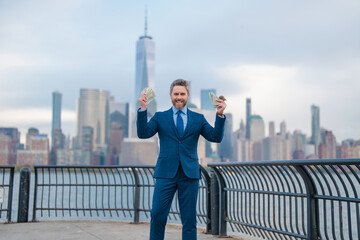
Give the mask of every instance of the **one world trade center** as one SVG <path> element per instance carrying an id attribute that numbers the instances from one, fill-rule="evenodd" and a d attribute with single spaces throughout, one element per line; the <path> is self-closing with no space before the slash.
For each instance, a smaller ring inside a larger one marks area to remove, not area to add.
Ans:
<path id="1" fill-rule="evenodd" d="M 147 36 L 147 16 L 145 16 L 145 34 L 139 37 L 139 39 L 136 44 L 136 68 L 135 91 L 135 114 L 140 107 L 138 100 L 140 95 L 141 91 L 148 87 L 152 88 L 155 92 L 155 43 L 151 36 Z M 157 106 L 155 98 L 147 107 L 148 111 L 148 116 L 150 117 L 154 115 L 156 111 Z"/>

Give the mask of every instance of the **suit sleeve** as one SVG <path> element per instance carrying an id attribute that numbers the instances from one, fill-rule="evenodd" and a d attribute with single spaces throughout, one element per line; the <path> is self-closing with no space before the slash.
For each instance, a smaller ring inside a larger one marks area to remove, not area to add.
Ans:
<path id="1" fill-rule="evenodd" d="M 149 138 L 153 136 L 157 133 L 158 129 L 157 113 L 151 118 L 149 122 L 147 122 L 147 110 L 143 111 L 138 111 L 137 116 L 137 134 L 140 139 L 144 139 Z"/>
<path id="2" fill-rule="evenodd" d="M 201 134 L 205 139 L 211 142 L 221 143 L 224 133 L 224 129 L 225 121 L 226 117 L 222 118 L 217 115 L 216 114 L 216 118 L 214 127 L 211 126 L 207 121 L 203 115 L 203 122 L 204 122 L 202 127 Z"/>

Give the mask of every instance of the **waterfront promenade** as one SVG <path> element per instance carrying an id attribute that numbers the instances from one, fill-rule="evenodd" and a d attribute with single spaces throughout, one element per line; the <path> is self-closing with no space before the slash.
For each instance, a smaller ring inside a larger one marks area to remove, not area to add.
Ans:
<path id="1" fill-rule="evenodd" d="M 106 221 L 46 221 L 44 222 L 14 223 L 10 224 L 0 224 L 0 240 L 65 240 L 145 240 L 149 239 L 149 222 L 136 224 L 126 222 Z M 181 240 L 181 225 L 167 224 L 165 240 Z M 209 234 L 205 234 L 203 228 L 198 228 L 198 240 L 232 239 L 237 240 L 251 240 L 256 238 L 227 237 L 222 238 Z"/>

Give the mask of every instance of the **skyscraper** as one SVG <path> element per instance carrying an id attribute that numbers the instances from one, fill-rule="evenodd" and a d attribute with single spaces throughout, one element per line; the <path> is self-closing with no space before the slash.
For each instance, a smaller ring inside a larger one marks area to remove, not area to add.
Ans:
<path id="1" fill-rule="evenodd" d="M 201 92 L 201 109 L 204 110 L 214 110 L 214 107 L 212 103 L 210 98 L 209 93 L 212 92 L 216 95 L 216 90 L 214 89 L 202 89 Z"/>
<path id="2" fill-rule="evenodd" d="M 252 113 L 251 112 L 251 98 L 247 98 L 246 101 L 246 139 L 250 139 L 250 117 Z"/>
<path id="3" fill-rule="evenodd" d="M 257 141 L 261 141 L 265 136 L 265 127 L 264 122 L 261 116 L 257 115 L 250 115 L 249 118 L 250 136 L 250 140 Z"/>
<path id="4" fill-rule="evenodd" d="M 222 162 L 226 162 L 233 161 L 233 136 L 232 132 L 233 124 L 233 117 L 231 113 L 227 113 L 226 116 L 227 119 L 226 119 L 224 131 L 224 136 L 222 141 L 219 145 L 219 155 L 221 159 Z"/>
<path id="5" fill-rule="evenodd" d="M 315 150 L 315 154 L 318 155 L 318 147 L 320 143 L 320 111 L 318 106 L 312 105 L 311 108 L 311 131 L 312 129 L 311 143 L 314 144 Z"/>
<path id="6" fill-rule="evenodd" d="M 78 99 L 77 110 L 77 132 L 78 142 L 81 143 L 84 141 L 82 139 L 84 127 L 89 127 L 93 128 L 94 135 L 93 144 L 95 149 L 100 148 L 106 150 L 108 142 L 109 136 L 109 103 L 110 95 L 108 91 L 97 89 L 80 89 L 80 98 Z"/>
<path id="7" fill-rule="evenodd" d="M 136 68 L 135 91 L 135 114 L 140 107 L 138 100 L 138 98 L 142 90 L 150 86 L 155 91 L 155 43 L 151 36 L 147 36 L 147 13 L 145 16 L 145 31 L 144 35 L 139 37 L 139 39 L 136 44 Z M 148 106 L 148 112 L 149 116 L 153 116 L 156 111 L 156 98 Z"/>
<path id="8" fill-rule="evenodd" d="M 8 136 L 11 140 L 10 141 L 10 153 L 8 156 L 8 165 L 15 165 L 16 163 L 17 155 L 17 151 L 19 147 L 20 143 L 20 133 L 17 128 L 0 128 L 0 134 Z"/>
<path id="9" fill-rule="evenodd" d="M 51 147 L 54 148 L 54 141 L 55 137 L 54 134 L 57 129 L 59 131 L 61 128 L 61 110 L 62 94 L 59 92 L 55 91 L 52 95 L 52 123 L 51 142 L 52 142 Z"/>

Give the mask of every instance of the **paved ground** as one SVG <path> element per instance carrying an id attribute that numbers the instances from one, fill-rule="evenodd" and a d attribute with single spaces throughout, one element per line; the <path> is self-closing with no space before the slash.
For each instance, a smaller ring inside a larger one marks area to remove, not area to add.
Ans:
<path id="1" fill-rule="evenodd" d="M 133 224 L 124 222 L 80 221 L 50 221 L 46 222 L 0 224 L 0 240 L 71 240 L 108 240 L 145 240 L 149 239 L 149 223 Z M 168 240 L 181 240 L 181 226 L 167 224 L 165 239 Z M 204 234 L 204 229 L 198 228 L 198 240 L 209 240 L 230 239 L 228 238 L 221 238 L 207 234 Z M 229 238 L 234 239 L 250 240 L 250 238 L 238 238 Z"/>

